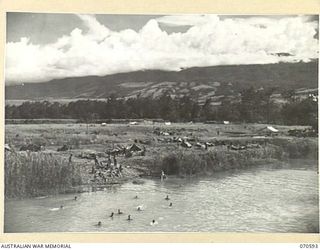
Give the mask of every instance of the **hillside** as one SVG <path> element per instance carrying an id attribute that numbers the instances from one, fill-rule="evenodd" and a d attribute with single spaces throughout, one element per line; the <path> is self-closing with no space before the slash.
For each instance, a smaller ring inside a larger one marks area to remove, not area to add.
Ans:
<path id="1" fill-rule="evenodd" d="M 279 92 L 282 89 L 315 89 L 318 85 L 318 61 L 314 61 L 309 63 L 287 63 L 260 65 L 242 65 L 220 66 L 204 67 L 184 69 L 178 72 L 155 70 L 151 70 L 114 74 L 101 77 L 95 76 L 78 77 L 52 80 L 47 82 L 37 83 L 26 83 L 18 85 L 6 86 L 5 90 L 6 100 L 25 100 L 48 99 L 106 98 L 113 93 L 120 97 L 149 96 L 155 98 L 165 91 L 169 91 L 173 95 L 182 95 L 189 94 L 201 101 L 210 97 L 218 100 L 220 96 L 227 95 L 236 95 L 241 89 L 253 86 L 256 88 L 277 87 Z"/>

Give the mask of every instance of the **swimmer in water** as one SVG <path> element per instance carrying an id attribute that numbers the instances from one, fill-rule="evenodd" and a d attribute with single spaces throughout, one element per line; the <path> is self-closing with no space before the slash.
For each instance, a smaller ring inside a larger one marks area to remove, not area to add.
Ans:
<path id="1" fill-rule="evenodd" d="M 157 225 L 159 223 L 153 219 L 151 223 L 149 224 L 152 225 Z"/>
<path id="2" fill-rule="evenodd" d="M 77 200 L 77 196 L 75 196 L 74 198 L 75 202 Z"/>
<path id="3" fill-rule="evenodd" d="M 110 216 L 110 218 L 112 218 L 113 220 L 114 212 L 112 212 Z"/>
<path id="4" fill-rule="evenodd" d="M 142 211 L 143 205 L 140 205 L 137 207 L 137 211 Z"/>
<path id="5" fill-rule="evenodd" d="M 62 205 L 61 204 L 60 209 L 63 209 L 65 207 Z"/>
<path id="6" fill-rule="evenodd" d="M 172 205 L 172 201 L 169 205 L 169 207 L 172 207 L 173 203 Z"/>
<path id="7" fill-rule="evenodd" d="M 170 200 L 169 196 L 167 195 L 165 199 L 166 200 Z"/>
<path id="8" fill-rule="evenodd" d="M 118 209 L 118 215 L 122 214 L 124 213 L 119 210 L 121 209 Z"/>
<path id="9" fill-rule="evenodd" d="M 100 220 L 96 225 L 97 226 L 99 226 L 99 228 L 102 224 Z"/>
<path id="10" fill-rule="evenodd" d="M 132 219 L 130 215 L 128 215 L 127 221 L 131 221 Z"/>
<path id="11" fill-rule="evenodd" d="M 134 199 L 138 199 L 138 198 L 137 194 L 134 198 Z"/>

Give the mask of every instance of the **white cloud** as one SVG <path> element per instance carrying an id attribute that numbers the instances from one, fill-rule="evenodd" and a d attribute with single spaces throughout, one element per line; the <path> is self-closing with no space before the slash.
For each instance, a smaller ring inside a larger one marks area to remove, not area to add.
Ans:
<path id="1" fill-rule="evenodd" d="M 318 40 L 314 38 L 318 23 L 308 21 L 305 16 L 285 17 L 278 19 L 263 17 L 241 18 L 225 18 L 221 21 L 217 15 L 190 15 L 168 16 L 150 20 L 139 32 L 129 29 L 117 32 L 112 31 L 97 21 L 94 16 L 86 15 L 77 15 L 88 28 L 87 33 L 77 27 L 69 34 L 59 38 L 55 43 L 43 45 L 32 44 L 27 38 L 23 38 L 18 42 L 8 42 L 6 48 L 6 82 L 37 82 L 66 77 L 92 75 L 103 75 L 136 70 L 151 69 L 176 70 L 186 67 L 237 64 L 259 64 L 283 62 L 307 61 L 318 56 Z M 169 34 L 160 28 L 159 23 L 166 26 L 191 26 L 186 32 Z M 276 53 L 289 53 L 293 56 L 279 57 Z"/>

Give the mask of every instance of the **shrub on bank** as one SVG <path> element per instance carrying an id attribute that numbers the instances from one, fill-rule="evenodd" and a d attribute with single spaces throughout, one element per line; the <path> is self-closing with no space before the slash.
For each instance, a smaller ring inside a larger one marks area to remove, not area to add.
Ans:
<path id="1" fill-rule="evenodd" d="M 281 150 L 287 152 L 290 158 L 294 159 L 303 158 L 318 159 L 318 141 L 314 139 L 306 138 L 292 138 L 288 139 L 276 138 L 271 142 L 275 145 L 280 146 Z"/>
<path id="2" fill-rule="evenodd" d="M 267 163 L 272 162 L 275 160 L 282 160 L 288 158 L 288 154 L 282 150 L 279 146 L 273 145 L 269 145 L 262 148 L 257 148 L 238 151 L 225 149 L 205 151 L 197 153 L 191 150 L 180 150 L 176 152 L 168 153 L 158 157 L 154 162 L 154 171 L 159 173 L 162 169 L 167 174 L 171 175 L 188 176 L 200 174 L 200 175 L 223 170 L 247 168 L 248 167 L 260 163 Z"/>
<path id="3" fill-rule="evenodd" d="M 42 152 L 6 152 L 5 157 L 5 195 L 7 198 L 12 197 L 29 197 L 53 193 L 61 193 L 65 192 L 72 187 L 81 184 L 81 176 L 79 168 L 75 168 L 73 164 L 68 162 L 68 160 L 56 155 L 47 154 Z"/>

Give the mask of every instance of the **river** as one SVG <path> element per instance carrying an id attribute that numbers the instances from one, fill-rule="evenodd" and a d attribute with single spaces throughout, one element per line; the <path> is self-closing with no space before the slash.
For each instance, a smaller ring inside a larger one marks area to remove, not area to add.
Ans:
<path id="1" fill-rule="evenodd" d="M 256 169 L 225 171 L 206 178 L 191 178 L 180 179 L 171 177 L 164 182 L 152 179 L 145 179 L 143 184 L 138 185 L 130 182 L 120 185 L 115 185 L 102 191 L 77 194 L 77 201 L 72 194 L 17 200 L 6 200 L 5 205 L 5 224 L 4 229 L 5 233 L 14 232 L 158 232 L 293 232 L 319 232 L 318 174 L 314 167 L 304 165 L 294 164 L 295 166 L 277 168 L 268 166 L 263 166 Z M 123 215 L 116 215 L 112 218 L 108 217 L 112 211 L 116 212 L 119 207 L 123 211 Z M 131 215 L 132 221 L 127 221 L 127 214 Z M 138 205 L 142 205 L 142 211 L 137 211 Z M 98 220 L 102 222 L 101 226 L 96 226 Z M 171 200 L 164 200 L 168 194 Z M 149 224 L 153 220 L 157 222 L 153 225 Z M 133 198 L 138 194 L 138 199 Z M 172 201 L 172 207 L 168 206 Z M 60 209 L 61 204 L 65 207 Z"/>

